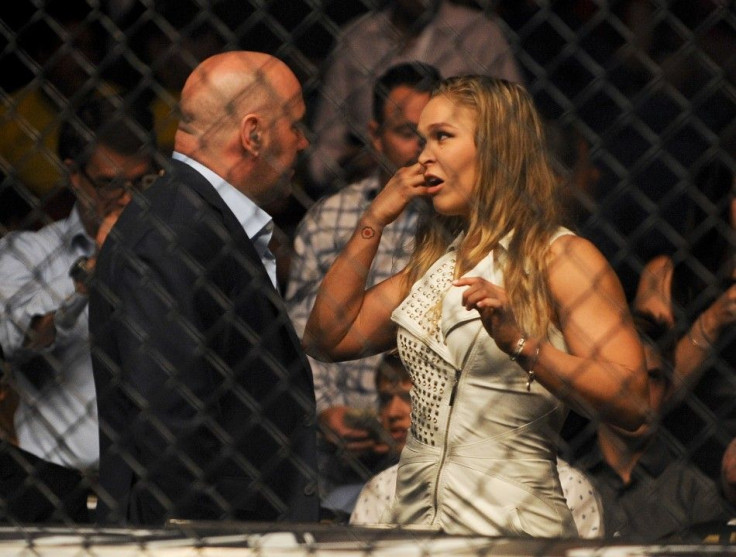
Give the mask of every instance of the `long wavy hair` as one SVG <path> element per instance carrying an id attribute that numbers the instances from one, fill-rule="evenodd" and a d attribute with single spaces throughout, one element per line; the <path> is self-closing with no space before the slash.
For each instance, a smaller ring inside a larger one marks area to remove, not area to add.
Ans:
<path id="1" fill-rule="evenodd" d="M 471 269 L 492 250 L 496 249 L 503 238 L 513 232 L 505 258 L 501 258 L 504 285 L 517 321 L 524 330 L 533 335 L 544 335 L 552 317 L 552 304 L 545 273 L 548 263 L 550 239 L 563 221 L 559 201 L 559 185 L 547 154 L 543 123 L 528 92 L 521 85 L 485 76 L 459 76 L 443 80 L 432 93 L 432 98 L 443 97 L 458 105 L 468 107 L 476 113 L 475 143 L 477 148 L 478 181 L 475 185 L 467 217 L 450 217 L 430 212 L 418 227 L 414 252 L 408 266 L 407 290 L 446 250 L 449 245 L 460 232 L 466 232 L 458 248 L 455 276 L 459 277 Z"/>

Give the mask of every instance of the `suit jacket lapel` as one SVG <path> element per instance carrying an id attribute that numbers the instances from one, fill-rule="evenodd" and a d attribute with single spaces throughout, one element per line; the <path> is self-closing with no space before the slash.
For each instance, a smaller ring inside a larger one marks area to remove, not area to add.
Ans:
<path id="1" fill-rule="evenodd" d="M 260 262 L 260 258 L 252 242 L 248 237 L 239 221 L 214 188 L 201 174 L 183 162 L 173 160 L 172 165 L 172 170 L 182 182 L 188 185 L 198 194 L 215 210 L 221 215 L 223 224 L 238 247 L 242 248 L 250 257 Z M 269 277 L 261 263 L 258 268 L 263 270 L 264 276 Z"/>
<path id="2" fill-rule="evenodd" d="M 288 312 L 284 300 L 274 286 L 252 242 L 245 232 L 239 221 L 214 188 L 201 174 L 188 165 L 180 161 L 173 160 L 171 170 L 179 180 L 192 188 L 207 203 L 222 216 L 222 223 L 237 246 L 243 250 L 248 257 L 257 263 L 256 267 L 263 280 L 272 290 L 265 297 L 273 304 L 278 314 L 288 316 Z M 310 385 L 312 385 L 311 368 L 302 350 L 300 340 L 294 329 L 290 319 L 286 319 L 284 328 L 290 340 L 294 345 L 306 370 L 311 371 L 308 373 Z"/>

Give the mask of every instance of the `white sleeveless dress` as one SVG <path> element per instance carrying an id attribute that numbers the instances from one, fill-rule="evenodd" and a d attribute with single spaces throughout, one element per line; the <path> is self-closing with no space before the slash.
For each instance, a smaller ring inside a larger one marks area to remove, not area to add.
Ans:
<path id="1" fill-rule="evenodd" d="M 565 405 L 535 381 L 527 392 L 527 373 L 499 349 L 483 327 L 478 312 L 465 310 L 461 303 L 462 287 L 452 287 L 457 240 L 412 288 L 410 293 L 392 315 L 399 328 L 397 337 L 399 353 L 413 380 L 411 429 L 399 462 L 396 497 L 385 521 L 403 525 L 441 530 L 448 533 L 496 536 L 573 537 L 578 533 L 564 497 L 556 468 L 555 442 L 567 412 Z M 503 286 L 502 276 L 494 261 L 494 252 L 504 256 L 505 241 L 464 276 L 481 276 L 492 283 Z M 548 340 L 559 349 L 567 350 L 560 330 L 551 327 Z M 555 238 L 572 232 L 561 228 Z"/>

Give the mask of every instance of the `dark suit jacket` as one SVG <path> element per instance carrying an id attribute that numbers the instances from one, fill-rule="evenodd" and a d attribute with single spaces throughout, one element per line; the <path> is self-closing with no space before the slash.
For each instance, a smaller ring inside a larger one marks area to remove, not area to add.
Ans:
<path id="1" fill-rule="evenodd" d="M 171 171 L 126 208 L 99 255 L 90 301 L 90 326 L 100 423 L 101 456 L 98 522 L 158 525 L 169 518 L 312 522 L 318 519 L 315 404 L 311 372 L 281 298 L 273 286 L 248 236 L 212 186 L 190 166 L 173 160 Z"/>

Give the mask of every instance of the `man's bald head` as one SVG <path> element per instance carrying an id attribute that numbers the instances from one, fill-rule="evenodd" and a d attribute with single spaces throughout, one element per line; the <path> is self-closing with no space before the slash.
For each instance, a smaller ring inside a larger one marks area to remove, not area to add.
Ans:
<path id="1" fill-rule="evenodd" d="M 197 66 L 186 81 L 180 99 L 181 119 L 175 138 L 175 150 L 193 158 L 211 169 L 240 189 L 243 180 L 264 177 L 264 169 L 252 166 L 266 162 L 257 160 L 261 156 L 268 156 L 266 139 L 278 141 L 285 138 L 273 138 L 272 132 L 282 118 L 300 120 L 303 116 L 303 102 L 301 88 L 297 78 L 284 62 L 266 53 L 244 51 L 231 51 L 210 57 Z"/>
<path id="2" fill-rule="evenodd" d="M 257 111 L 266 108 L 267 103 L 278 102 L 278 83 L 283 81 L 292 71 L 281 61 L 265 53 L 236 51 L 223 53 L 210 57 L 197 66 L 187 80 L 182 91 L 180 104 L 183 126 L 192 126 L 200 132 L 213 125 L 224 124 L 223 120 L 237 118 L 241 107 L 247 111 Z"/>

